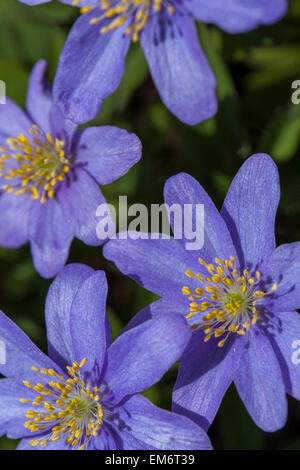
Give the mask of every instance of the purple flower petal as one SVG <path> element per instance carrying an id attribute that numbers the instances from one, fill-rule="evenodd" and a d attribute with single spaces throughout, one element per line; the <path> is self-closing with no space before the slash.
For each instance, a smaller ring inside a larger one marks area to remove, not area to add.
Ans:
<path id="1" fill-rule="evenodd" d="M 133 165 L 140 161 L 142 148 L 140 140 L 134 134 L 130 133 L 125 130 L 114 127 L 105 126 L 103 127 L 93 127 L 83 130 L 78 140 L 76 147 L 76 163 L 82 163 L 84 167 L 95 179 L 101 185 L 109 184 L 127 173 Z"/>
<path id="2" fill-rule="evenodd" d="M 20 2 L 25 4 L 28 5 L 33 6 L 45 3 L 48 3 L 53 0 L 19 0 Z"/>
<path id="3" fill-rule="evenodd" d="M 246 266 L 251 269 L 255 269 L 260 263 L 270 255 L 275 248 L 275 241 L 274 228 L 275 218 L 280 196 L 279 179 L 277 167 L 273 161 L 268 155 L 262 154 L 258 154 L 248 158 L 236 175 L 231 185 L 225 200 L 221 213 L 228 226 L 237 250 L 242 268 Z"/>
<path id="4" fill-rule="evenodd" d="M 26 438 L 22 439 L 18 445 L 17 450 L 21 450 L 24 451 L 28 450 L 30 451 L 37 450 L 41 451 L 42 450 L 50 451 L 51 450 L 70 450 L 70 445 L 65 443 L 65 442 L 64 438 L 56 442 L 49 442 L 46 447 L 43 447 L 39 446 L 33 447 L 30 443 L 31 439 L 32 441 L 32 435 L 30 438 Z"/>
<path id="5" fill-rule="evenodd" d="M 26 405 L 20 403 L 19 399 L 24 398 L 34 400 L 36 394 L 33 395 L 35 392 L 26 388 L 19 378 L 19 380 L 11 379 L 0 379 L 0 436 L 5 435 L 11 439 L 17 439 L 29 434 L 31 432 L 25 429 L 24 424 L 27 420 L 25 414 L 28 408 L 26 410 Z"/>
<path id="6" fill-rule="evenodd" d="M 6 98 L 6 104 L 0 105 L 0 133 L 4 136 L 8 137 L 13 138 L 17 137 L 20 133 L 26 134 L 28 130 L 32 127 L 32 123 L 28 116 L 12 101 L 8 98 Z"/>
<path id="7" fill-rule="evenodd" d="M 141 35 L 140 39 L 152 76 L 162 100 L 168 109 L 177 117 L 184 122 L 192 125 L 197 124 L 214 116 L 217 110 L 217 104 L 215 88 L 216 82 L 208 62 L 199 44 L 196 29 L 192 18 L 184 14 L 173 14 L 170 22 L 170 16 L 162 13 L 158 15 L 152 15 Z"/>
<path id="8" fill-rule="evenodd" d="M 173 410 L 192 419 L 204 429 L 207 430 L 214 418 L 222 401 L 223 397 L 233 380 L 234 372 L 238 369 L 240 357 L 238 342 L 233 343 L 229 338 L 222 348 L 217 347 L 217 341 L 213 338 L 207 343 L 204 342 L 204 334 L 197 330 L 193 335 L 183 355 L 179 369 L 178 376 L 174 389 L 173 396 Z"/>
<path id="9" fill-rule="evenodd" d="M 76 237 L 88 245 L 97 246 L 105 241 L 98 238 L 96 230 L 100 219 L 96 216 L 97 208 L 102 204 L 106 204 L 105 199 L 95 181 L 85 170 L 77 169 L 74 179 L 69 185 L 64 185 L 58 193 L 58 199 L 62 209 L 66 223 L 70 228 Z"/>
<path id="10" fill-rule="evenodd" d="M 35 65 L 31 73 L 28 86 L 26 109 L 31 118 L 33 123 L 37 125 L 46 133 L 51 131 L 51 127 L 49 119 L 50 110 L 53 104 L 51 88 L 45 77 L 47 68 L 47 62 L 44 60 L 39 60 Z"/>
<path id="11" fill-rule="evenodd" d="M 30 196 L 25 195 L 17 196 L 13 194 L 3 193 L 0 197 L 0 245 L 5 248 L 18 248 L 27 243 L 28 241 L 28 223 L 30 211 L 33 203 Z"/>
<path id="12" fill-rule="evenodd" d="M 144 449 L 170 450 L 208 450 L 212 448 L 208 437 L 202 429 L 190 420 L 185 417 L 179 415 L 159 408 L 155 406 L 147 399 L 141 395 L 134 395 L 122 405 L 116 413 L 125 424 L 124 429 L 121 433 L 121 436 L 129 434 L 140 441 L 144 442 L 145 446 Z M 134 446 L 130 447 L 126 446 L 125 450 L 135 450 Z"/>
<path id="13" fill-rule="evenodd" d="M 64 216 L 61 208 L 56 199 L 49 199 L 43 204 L 39 201 L 35 201 L 32 206 L 29 221 L 29 237 L 31 245 L 31 250 L 35 268 L 42 277 L 49 278 L 55 276 L 64 265 L 68 257 L 69 249 L 73 236 Z"/>
<path id="14" fill-rule="evenodd" d="M 198 251 L 190 251 L 191 255 L 196 259 L 200 256 L 207 262 L 214 262 L 215 257 L 228 260 L 230 255 L 236 256 L 235 249 L 229 232 L 227 226 L 211 199 L 206 192 L 197 181 L 191 176 L 185 173 L 180 173 L 171 177 L 166 181 L 164 189 L 164 195 L 165 203 L 170 206 L 174 204 L 179 204 L 184 211 L 184 206 L 189 204 L 194 207 L 199 204 L 204 204 L 204 227 L 202 227 L 204 234 L 204 245 L 202 249 Z M 176 233 L 173 216 L 171 222 L 173 233 Z M 199 230 L 194 221 L 193 230 Z M 184 226 L 181 233 L 185 233 Z M 185 243 L 189 240 L 184 239 Z"/>
<path id="15" fill-rule="evenodd" d="M 158 317 L 143 324 L 123 334 L 111 345 L 107 351 L 108 355 L 107 368 L 104 380 L 108 386 L 109 394 L 105 399 L 111 405 L 118 404 L 124 397 L 144 390 L 156 383 L 173 364 L 179 360 L 190 337 L 190 331 L 184 319 L 178 315 L 171 314 Z"/>
<path id="16" fill-rule="evenodd" d="M 70 331 L 74 354 L 74 359 L 80 363 L 85 357 L 87 360 L 83 370 L 94 371 L 99 377 L 102 367 L 106 352 L 106 311 L 107 283 L 104 271 L 96 271 L 82 283 L 77 292 L 72 303 L 70 314 Z"/>
<path id="17" fill-rule="evenodd" d="M 286 390 L 289 394 L 298 400 L 300 400 L 300 365 L 299 360 L 300 356 L 299 352 L 300 346 L 300 317 L 299 313 L 294 311 L 295 312 L 284 312 L 276 314 L 276 319 L 279 320 L 279 325 L 273 329 L 270 339 L 281 368 Z"/>
<path id="18" fill-rule="evenodd" d="M 87 266 L 79 264 L 71 264 L 64 267 L 52 283 L 49 289 L 47 296 L 45 310 L 48 344 L 48 351 L 49 355 L 54 361 L 63 366 L 72 364 L 74 357 L 73 347 L 71 335 L 70 318 L 71 305 L 78 290 L 85 280 L 93 274 L 94 270 Z"/>
<path id="19" fill-rule="evenodd" d="M 70 33 L 61 55 L 54 85 L 54 96 L 64 115 L 76 123 L 84 123 L 92 119 L 99 113 L 103 99 L 111 94 L 118 86 L 123 74 L 125 58 L 130 44 L 130 35 L 124 35 L 125 24 L 105 34 L 99 34 L 100 30 L 104 24 L 91 25 L 90 20 L 101 13 L 101 9 L 96 9 L 90 13 L 83 15 L 76 21 Z"/>
<path id="20" fill-rule="evenodd" d="M 196 258 L 191 257 L 190 252 L 185 251 L 183 244 L 179 241 L 172 238 L 168 239 L 132 239 L 132 232 L 128 232 L 127 239 L 121 239 L 111 240 L 104 245 L 103 252 L 104 256 L 115 263 L 121 272 L 132 278 L 145 288 L 163 297 L 168 300 L 185 304 L 186 300 L 181 288 L 189 282 L 189 285 L 193 286 L 193 279 L 188 279 L 184 272 L 189 269 L 196 271 L 200 266 Z M 126 234 L 118 234 L 121 236 Z"/>
<path id="21" fill-rule="evenodd" d="M 52 368 L 60 372 L 56 364 L 35 346 L 24 332 L 13 323 L 4 313 L 0 311 L 0 340 L 4 342 L 6 354 L 6 364 L 0 364 L 0 373 L 5 376 L 11 378 L 15 378 L 19 380 L 25 379 L 30 381 L 31 380 L 35 383 L 42 380 L 35 372 L 31 370 L 31 366 L 35 366 L 39 368 Z"/>
<path id="22" fill-rule="evenodd" d="M 239 367 L 235 372 L 234 382 L 239 394 L 254 422 L 262 429 L 267 432 L 273 432 L 283 427 L 287 418 L 287 403 L 284 384 L 280 367 L 273 349 L 266 335 L 259 332 L 258 327 L 248 332 L 244 338 L 245 342 L 245 348 L 240 360 Z"/>
<path id="23" fill-rule="evenodd" d="M 282 18 L 287 12 L 288 8 L 288 4 L 287 0 L 209 0 L 189 0 L 189 8 L 193 15 L 202 22 L 213 23 L 229 33 L 242 33 L 253 29 L 261 25 L 265 25 L 274 23 Z"/>
<path id="24" fill-rule="evenodd" d="M 277 247 L 261 268 L 263 275 L 266 280 L 270 279 L 271 283 L 277 282 L 278 286 L 276 290 L 272 295 L 265 298 L 265 302 L 273 312 L 287 311 L 300 308 L 300 242 L 285 244 Z"/>

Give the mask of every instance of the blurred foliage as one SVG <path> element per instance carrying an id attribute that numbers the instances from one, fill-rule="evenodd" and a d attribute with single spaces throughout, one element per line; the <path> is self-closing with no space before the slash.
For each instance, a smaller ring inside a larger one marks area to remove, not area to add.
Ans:
<path id="1" fill-rule="evenodd" d="M 146 63 L 139 45 L 132 47 L 127 59 L 126 71 L 119 89 L 105 101 L 100 116 L 92 123 L 116 125 L 134 131 L 142 140 L 144 149 L 142 161 L 124 177 L 103 189 L 108 201 L 117 205 L 119 195 L 127 194 L 129 202 L 162 203 L 163 183 L 168 177 L 181 171 L 189 172 L 201 182 L 219 208 L 232 178 L 246 157 L 255 152 L 269 152 L 279 165 L 282 193 L 277 222 L 277 242 L 282 243 L 295 241 L 300 239 L 300 105 L 292 105 L 292 81 L 300 78 L 300 0 L 291 0 L 289 15 L 278 24 L 241 35 L 227 35 L 215 28 L 199 24 L 199 37 L 218 79 L 219 111 L 215 118 L 195 127 L 186 126 L 173 117 L 161 102 L 151 80 Z M 21 4 L 14 0 L 0 0 L 0 79 L 6 82 L 8 95 L 23 107 L 25 103 L 27 81 L 31 68 L 39 58 L 47 58 L 49 79 L 54 77 L 59 55 L 70 28 L 78 13 L 76 9 L 56 2 L 33 8 Z M 0 250 L 0 307 L 45 351 L 44 301 L 50 282 L 41 278 L 33 269 L 29 246 L 13 251 Z M 283 430 L 274 434 L 265 434 L 252 423 L 233 386 L 227 394 L 209 433 L 216 449 L 300 449 L 300 407 L 294 400 L 290 400 L 288 423 Z M 109 279 L 108 313 L 112 322 L 114 337 L 135 313 L 153 300 L 154 296 L 120 274 L 114 266 L 102 257 L 100 248 L 90 248 L 75 240 L 68 261 L 85 263 L 97 269 L 105 269 Z M 158 405 L 170 407 L 171 391 L 176 375 L 175 365 L 161 383 L 148 390 L 147 396 Z M 1 438 L 0 449 L 14 449 L 17 442 Z"/>

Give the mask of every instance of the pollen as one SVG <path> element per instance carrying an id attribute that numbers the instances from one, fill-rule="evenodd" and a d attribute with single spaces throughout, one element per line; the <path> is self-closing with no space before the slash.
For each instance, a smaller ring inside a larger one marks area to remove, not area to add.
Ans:
<path id="1" fill-rule="evenodd" d="M 192 330 L 200 328 L 204 331 L 205 335 L 204 342 L 209 341 L 212 337 L 219 338 L 218 346 L 223 347 L 227 339 L 232 332 L 243 337 L 260 319 L 260 303 L 265 296 L 269 295 L 277 289 L 277 283 L 274 283 L 268 291 L 264 291 L 260 289 L 261 273 L 258 271 L 252 275 L 245 269 L 241 274 L 237 268 L 236 260 L 233 255 L 227 260 L 222 260 L 219 258 L 215 258 L 215 264 L 209 264 L 199 257 L 199 262 L 207 271 L 207 276 L 187 270 L 185 273 L 188 278 L 198 279 L 201 283 L 201 287 L 197 287 L 194 291 L 187 286 L 183 286 L 182 293 L 187 296 L 190 302 L 189 307 L 189 313 L 185 318 L 192 319 L 197 318 L 196 323 L 191 326 Z"/>
<path id="2" fill-rule="evenodd" d="M 37 394 L 32 401 L 27 399 L 21 398 L 19 401 L 28 407 L 31 403 L 33 409 L 28 408 L 25 414 L 27 420 L 24 425 L 26 429 L 39 434 L 44 433 L 42 438 L 37 437 L 29 442 L 34 447 L 39 446 L 43 448 L 50 443 L 56 442 L 62 439 L 74 449 L 82 450 L 86 449 L 91 438 L 98 435 L 103 419 L 103 412 L 97 387 L 88 387 L 83 380 L 80 369 L 85 365 L 87 359 L 83 359 L 80 364 L 74 362 L 72 366 L 67 366 L 67 375 L 62 375 L 51 369 L 39 369 L 32 365 L 32 370 L 39 375 L 45 377 L 46 375 L 49 379 L 48 383 L 38 383 L 34 385 L 24 379 L 23 385 Z"/>
<path id="3" fill-rule="evenodd" d="M 60 182 L 64 180 L 70 169 L 70 162 L 65 155 L 65 142 L 58 139 L 54 139 L 50 133 L 45 134 L 36 124 L 28 130 L 28 136 L 20 134 L 15 138 L 7 138 L 7 147 L 0 147 L 0 177 L 7 181 L 1 189 L 16 196 L 26 194 L 30 194 L 32 199 L 45 203 L 47 199 L 54 198 L 57 189 Z"/>
<path id="4" fill-rule="evenodd" d="M 104 34 L 126 23 L 125 35 L 131 35 L 132 41 L 137 43 L 140 34 L 143 30 L 152 14 L 164 11 L 171 15 L 175 12 L 175 8 L 173 4 L 174 0 L 99 0 L 99 5 L 89 6 L 81 8 L 81 13 L 84 14 L 96 9 L 100 9 L 101 13 L 99 16 L 96 16 L 89 21 L 91 25 L 100 25 L 100 34 Z M 74 6 L 78 6 L 81 0 L 73 0 L 72 5 Z M 105 22 L 104 26 L 99 23 Z"/>

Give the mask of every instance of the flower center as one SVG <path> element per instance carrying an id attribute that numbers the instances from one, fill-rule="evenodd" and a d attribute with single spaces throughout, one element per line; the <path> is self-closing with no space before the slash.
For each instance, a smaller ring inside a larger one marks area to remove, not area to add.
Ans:
<path id="1" fill-rule="evenodd" d="M 272 293 L 277 287 L 277 283 L 273 284 L 270 290 L 265 292 L 259 288 L 261 277 L 260 271 L 256 271 L 255 275 L 252 277 L 246 269 L 240 274 L 236 267 L 236 261 L 234 257 L 230 255 L 230 259 L 223 261 L 219 258 L 215 258 L 215 264 L 207 264 L 203 259 L 199 258 L 200 264 L 205 267 L 209 275 L 206 276 L 199 273 L 195 275 L 192 271 L 188 270 L 184 273 L 190 278 L 197 278 L 202 285 L 193 291 L 185 285 L 182 289 L 183 294 L 188 296 L 190 303 L 190 312 L 186 318 L 188 319 L 193 318 L 196 314 L 203 313 L 201 320 L 192 325 L 192 329 L 202 328 L 206 336 L 204 340 L 207 341 L 212 337 L 224 337 L 219 341 L 218 346 L 223 347 L 230 333 L 236 333 L 244 336 L 259 319 L 259 305 L 263 297 Z"/>
<path id="2" fill-rule="evenodd" d="M 128 21 L 128 26 L 125 31 L 125 35 L 131 35 L 133 42 L 137 42 L 140 34 L 146 25 L 152 12 L 156 13 L 161 11 L 164 9 L 167 13 L 172 14 L 176 11 L 173 5 L 174 0 L 99 0 L 99 5 L 81 8 L 81 13 L 87 13 L 96 8 L 100 8 L 103 12 L 101 15 L 90 20 L 90 24 L 94 25 L 99 23 L 103 20 L 108 19 L 108 23 L 100 29 L 100 34 L 103 34 L 122 25 Z M 81 0 L 73 0 L 72 5 L 77 6 Z"/>
<path id="3" fill-rule="evenodd" d="M 30 420 L 25 422 L 24 426 L 32 432 L 40 431 L 45 433 L 44 437 L 31 440 L 30 445 L 44 447 L 51 442 L 57 442 L 64 437 L 66 443 L 79 450 L 82 450 L 86 448 L 91 438 L 97 436 L 103 420 L 103 410 L 99 401 L 98 388 L 89 389 L 81 377 L 80 368 L 84 366 L 86 359 L 83 359 L 80 364 L 74 362 L 71 368 L 67 365 L 68 377 L 58 374 L 52 369 L 39 369 L 32 365 L 32 370 L 38 374 L 48 376 L 53 379 L 46 384 L 38 383 L 34 385 L 25 380 L 23 382 L 26 387 L 31 389 L 38 393 L 34 401 L 22 398 L 19 401 L 23 403 L 30 403 L 35 407 L 45 408 L 41 411 L 27 410 L 26 417 Z"/>
<path id="4" fill-rule="evenodd" d="M 27 193 L 31 194 L 32 199 L 38 199 L 44 204 L 47 198 L 53 198 L 59 182 L 65 180 L 65 174 L 70 170 L 70 161 L 66 158 L 64 148 L 65 142 L 52 137 L 50 133 L 45 134 L 38 126 L 34 125 L 28 132 L 33 137 L 30 139 L 21 133 L 17 138 L 7 138 L 8 148 L 0 147 L 0 176 L 11 183 L 2 186 L 2 190 L 17 195 L 21 195 Z"/>

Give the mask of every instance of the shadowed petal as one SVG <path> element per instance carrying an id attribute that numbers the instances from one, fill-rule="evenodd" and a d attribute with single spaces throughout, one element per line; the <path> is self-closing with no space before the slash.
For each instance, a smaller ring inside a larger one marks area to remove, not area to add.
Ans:
<path id="1" fill-rule="evenodd" d="M 109 400 L 110 405 L 118 404 L 122 399 L 128 395 L 145 390 L 159 380 L 175 362 L 179 360 L 190 337 L 190 331 L 184 319 L 179 315 L 173 315 L 171 314 L 158 317 L 128 331 L 120 336 L 108 349 L 108 355 L 107 368 L 104 379 L 108 387 L 109 395 L 105 397 L 105 401 Z"/>
<path id="2" fill-rule="evenodd" d="M 171 450 L 208 450 L 212 448 L 208 437 L 202 429 L 190 420 L 185 417 L 179 415 L 159 408 L 155 406 L 147 399 L 141 395 L 134 395 L 119 408 L 119 414 L 117 409 L 115 414 L 124 422 L 124 428 L 120 435 L 130 435 L 144 443 L 144 449 Z M 131 448 L 127 439 L 129 446 L 124 448 L 127 450 L 135 450 L 135 442 Z"/>
<path id="3" fill-rule="evenodd" d="M 192 18 L 184 14 L 173 14 L 171 20 L 167 13 L 162 13 L 151 17 L 141 35 L 141 44 L 150 68 L 151 74 L 162 100 L 168 109 L 178 118 L 184 122 L 192 125 L 197 124 L 212 117 L 217 112 L 217 103 L 215 90 L 216 82 L 207 60 L 199 44 L 196 29 Z"/>
<path id="4" fill-rule="evenodd" d="M 267 155 L 263 154 L 256 154 L 249 158 L 243 165 L 236 175 L 231 185 L 225 200 L 221 213 L 227 224 L 235 245 L 240 261 L 242 268 L 246 267 L 250 269 L 255 269 L 265 258 L 266 260 L 275 248 L 275 241 L 274 228 L 275 218 L 280 196 L 280 192 L 278 171 L 276 166 L 272 159 Z"/>
<path id="5" fill-rule="evenodd" d="M 237 342 L 233 343 L 229 338 L 222 348 L 217 347 L 218 340 L 213 339 L 206 343 L 204 341 L 204 334 L 197 330 L 193 335 L 183 355 L 179 368 L 178 377 L 174 388 L 173 397 L 173 410 L 192 419 L 204 429 L 207 430 L 214 418 L 222 401 L 223 397 L 233 380 L 234 372 L 239 366 L 239 346 Z"/>

